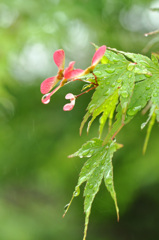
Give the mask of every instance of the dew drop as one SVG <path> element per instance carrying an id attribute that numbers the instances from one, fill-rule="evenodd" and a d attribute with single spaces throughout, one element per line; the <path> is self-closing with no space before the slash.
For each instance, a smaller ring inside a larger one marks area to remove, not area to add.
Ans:
<path id="1" fill-rule="evenodd" d="M 127 113 L 129 116 L 133 116 L 134 115 L 140 110 L 141 110 L 141 106 L 136 106 L 138 107 L 135 107 L 131 109 L 129 109 Z"/>
<path id="2" fill-rule="evenodd" d="M 127 109 L 128 103 L 128 102 L 124 102 L 122 105 L 122 112 L 124 115 Z"/>
<path id="3" fill-rule="evenodd" d="M 123 98 L 127 98 L 129 95 L 127 91 L 123 91 L 122 93 L 121 91 L 121 95 Z"/>
<path id="4" fill-rule="evenodd" d="M 93 188 L 93 184 L 89 184 L 89 188 L 92 189 Z"/>
<path id="5" fill-rule="evenodd" d="M 97 189 L 96 188 L 98 187 L 94 187 L 93 190 L 94 194 L 95 193 Z"/>
<path id="6" fill-rule="evenodd" d="M 64 206 L 64 211 L 66 211 L 70 204 L 69 203 Z"/>
<path id="7" fill-rule="evenodd" d="M 88 156 L 86 155 L 91 151 L 88 149 L 84 150 L 82 152 L 82 157 L 84 156 Z"/>
<path id="8" fill-rule="evenodd" d="M 131 116 L 135 115 L 135 113 L 133 109 L 129 109 L 127 113 L 130 117 Z"/>
<path id="9" fill-rule="evenodd" d="M 153 75 L 150 74 L 145 74 L 145 77 L 149 78 Z"/>
<path id="10" fill-rule="evenodd" d="M 110 83 L 110 81 L 106 81 L 106 84 L 109 85 Z"/>
<path id="11" fill-rule="evenodd" d="M 108 96 L 110 93 L 110 89 L 108 89 L 104 94 L 104 96 Z"/>
<path id="12" fill-rule="evenodd" d="M 90 166 L 90 164 L 86 164 L 85 167 L 88 169 Z"/>
<path id="13" fill-rule="evenodd" d="M 80 193 L 80 188 L 77 186 L 75 189 L 74 194 L 73 192 L 74 197 L 77 197 Z"/>
<path id="14" fill-rule="evenodd" d="M 156 93 L 154 93 L 153 96 L 156 97 L 159 95 Z"/>
<path id="15" fill-rule="evenodd" d="M 142 129 L 146 126 L 147 122 L 145 122 L 141 124 L 141 129 Z"/>
<path id="16" fill-rule="evenodd" d="M 111 73 L 115 72 L 115 69 L 114 68 L 110 68 L 105 70 L 107 73 Z"/>
<path id="17" fill-rule="evenodd" d="M 46 94 L 42 97 L 42 103 L 44 104 L 48 104 L 50 101 L 50 95 L 49 97 L 50 93 L 48 93 Z"/>
<path id="18" fill-rule="evenodd" d="M 111 83 L 113 84 L 110 86 L 115 87 L 115 83 Z"/>
<path id="19" fill-rule="evenodd" d="M 141 110 L 142 107 L 141 106 L 137 106 L 133 108 L 134 111 L 138 111 Z"/>
<path id="20" fill-rule="evenodd" d="M 146 90 L 149 90 L 150 89 L 150 85 L 147 85 L 146 88 Z"/>
<path id="21" fill-rule="evenodd" d="M 127 68 L 128 71 L 132 71 L 134 69 L 135 65 L 134 63 L 129 63 L 127 67 Z"/>
<path id="22" fill-rule="evenodd" d="M 116 62 L 120 61 L 114 57 L 111 59 L 115 62 Z"/>
<path id="23" fill-rule="evenodd" d="M 99 76 L 103 74 L 99 71 L 95 71 L 95 75 L 98 75 Z"/>
<path id="24" fill-rule="evenodd" d="M 93 105 L 89 106 L 89 112 L 92 112 L 94 110 L 95 104 L 91 104 Z"/>
<path id="25" fill-rule="evenodd" d="M 120 78 L 116 80 L 118 81 L 117 82 L 119 83 L 123 80 Z"/>
<path id="26" fill-rule="evenodd" d="M 112 183 L 112 181 L 110 177 L 108 177 L 106 181 L 106 184 L 111 185 Z"/>

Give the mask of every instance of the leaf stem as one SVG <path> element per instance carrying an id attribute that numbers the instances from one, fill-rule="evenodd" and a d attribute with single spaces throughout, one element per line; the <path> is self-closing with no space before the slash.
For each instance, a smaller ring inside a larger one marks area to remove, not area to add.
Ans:
<path id="1" fill-rule="evenodd" d="M 67 212 L 68 211 L 71 204 L 74 198 L 74 195 L 73 195 L 64 213 L 62 217 L 64 218 Z"/>
<path id="2" fill-rule="evenodd" d="M 98 84 L 95 78 L 96 83 L 85 80 L 86 79 L 74 78 L 76 79 L 72 79 L 68 80 L 66 84 L 69 84 L 71 82 L 78 81 L 76 80 L 80 81 L 91 84 L 95 86 L 98 86 Z M 88 79 L 90 78 L 85 78 Z M 97 77 L 96 76 L 96 78 L 97 78 Z M 92 80 L 93 80 L 93 79 L 92 78 Z"/>
<path id="3" fill-rule="evenodd" d="M 124 123 L 122 123 L 120 127 L 118 129 L 114 134 L 111 139 L 113 140 L 115 137 L 117 135 L 124 125 Z"/>
<path id="4" fill-rule="evenodd" d="M 89 89 L 84 92 L 80 93 L 82 94 L 76 95 L 76 99 L 77 98 L 82 95 L 89 92 L 90 91 L 96 88 L 98 86 L 95 86 Z"/>
<path id="5" fill-rule="evenodd" d="M 95 78 L 96 86 L 98 86 L 97 77 L 93 72 L 92 73 Z"/>
<path id="6" fill-rule="evenodd" d="M 143 148 L 143 154 L 145 154 L 147 147 L 150 135 L 152 128 L 155 122 L 156 116 L 155 111 L 152 115 L 151 119 L 149 123 L 146 136 Z"/>

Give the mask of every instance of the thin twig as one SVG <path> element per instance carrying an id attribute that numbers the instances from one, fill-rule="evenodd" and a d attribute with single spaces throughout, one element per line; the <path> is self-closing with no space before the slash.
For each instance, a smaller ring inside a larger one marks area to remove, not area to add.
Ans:
<path id="1" fill-rule="evenodd" d="M 93 72 L 92 73 L 95 78 L 96 85 L 98 86 L 97 77 Z"/>
<path id="2" fill-rule="evenodd" d="M 96 88 L 98 86 L 95 86 L 91 88 L 82 93 L 78 95 L 76 95 L 76 99 L 77 98 L 82 95 L 89 92 L 90 91 Z"/>
<path id="3" fill-rule="evenodd" d="M 157 30 L 147 33 L 145 33 L 144 36 L 146 37 L 150 35 L 158 34 L 159 32 L 159 30 Z"/>

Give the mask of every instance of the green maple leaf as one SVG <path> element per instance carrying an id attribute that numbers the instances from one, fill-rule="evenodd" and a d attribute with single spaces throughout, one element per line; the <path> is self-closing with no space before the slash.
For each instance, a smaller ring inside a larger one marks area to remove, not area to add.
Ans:
<path id="1" fill-rule="evenodd" d="M 108 64 L 102 64 L 97 66 L 94 73 L 97 77 L 99 86 L 97 87 L 87 108 L 87 112 L 81 124 L 80 133 L 81 133 L 84 125 L 89 117 L 93 117 L 89 123 L 87 130 L 89 130 L 90 127 L 95 118 L 101 114 L 102 114 L 99 129 L 100 137 L 102 134 L 102 132 L 107 119 L 108 118 L 113 119 L 113 114 L 118 103 L 118 97 L 121 104 L 123 114 L 127 112 L 128 105 L 132 96 L 135 85 L 135 73 L 132 71 L 136 68 L 136 64 L 129 61 L 121 54 L 117 54 L 108 50 L 107 49 L 105 56 L 108 60 Z M 140 72 L 150 74 L 144 67 Z"/>
<path id="2" fill-rule="evenodd" d="M 120 129 L 126 124 L 141 110 L 146 106 L 150 100 L 154 109 L 155 119 L 159 120 L 159 69 L 158 60 L 155 55 L 151 55 L 151 59 L 147 57 L 140 54 L 128 53 L 116 50 L 117 49 L 111 49 L 106 51 L 103 62 L 105 64 L 101 64 L 96 67 L 94 73 L 97 77 L 98 85 L 87 108 L 87 112 L 84 117 L 80 129 L 80 135 L 84 125 L 90 117 L 91 118 L 88 124 L 87 130 L 88 132 L 92 123 L 97 117 L 101 115 L 99 126 L 99 136 L 101 137 L 105 123 L 109 118 L 109 130 L 108 135 L 104 141 L 105 143 L 115 135 L 115 129 L 117 134 Z M 118 107 L 118 115 L 115 117 L 117 120 L 111 130 L 112 121 L 116 108 L 119 104 L 122 107 Z"/>
<path id="3" fill-rule="evenodd" d="M 96 195 L 99 190 L 102 180 L 103 179 L 104 179 L 105 185 L 108 190 L 110 193 L 114 201 L 116 209 L 117 215 L 118 220 L 119 218 L 119 208 L 118 210 L 116 195 L 114 187 L 113 178 L 113 172 L 112 159 L 114 152 L 118 149 L 122 147 L 122 145 L 118 144 L 114 141 L 110 141 L 110 142 L 103 146 L 103 141 L 99 139 L 95 138 L 85 144 L 75 153 L 68 157 L 74 157 L 79 156 L 80 158 L 87 157 L 88 159 L 85 163 L 81 170 L 78 181 L 77 185 L 73 194 L 73 196 L 65 212 L 66 213 L 74 197 L 79 195 L 80 191 L 80 187 L 85 181 L 86 183 L 84 190 L 84 211 L 86 216 L 85 219 L 85 225 L 84 236 L 83 240 L 87 239 L 86 238 L 87 231 L 89 220 L 89 218 L 93 201 Z"/>
<path id="4" fill-rule="evenodd" d="M 145 68 L 152 74 L 145 75 L 142 82 L 137 82 L 135 86 L 133 95 L 130 103 L 128 108 L 127 115 L 125 122 L 126 123 L 128 123 L 134 116 L 137 112 L 145 107 L 148 102 L 148 107 L 150 104 L 150 111 L 148 119 L 145 123 L 143 123 L 141 127 L 142 129 L 149 121 L 149 127 L 148 125 L 147 133 L 143 149 L 143 153 L 145 153 L 147 146 L 148 140 L 150 136 L 150 133 L 155 122 L 155 118 L 159 123 L 159 65 L 158 60 L 155 55 L 152 54 L 151 59 L 145 56 L 139 54 L 125 53 L 126 56 L 137 62 L 138 68 Z"/>

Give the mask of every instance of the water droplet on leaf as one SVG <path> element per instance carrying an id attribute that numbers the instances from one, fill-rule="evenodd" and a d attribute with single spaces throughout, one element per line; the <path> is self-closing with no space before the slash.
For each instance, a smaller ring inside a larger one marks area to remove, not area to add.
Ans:
<path id="1" fill-rule="evenodd" d="M 115 69 L 114 68 L 110 68 L 105 70 L 107 73 L 111 73 L 115 72 Z"/>
<path id="2" fill-rule="evenodd" d="M 127 113 L 130 117 L 131 116 L 135 115 L 135 111 L 134 113 L 133 109 L 129 109 Z"/>
<path id="3" fill-rule="evenodd" d="M 156 97 L 159 95 L 156 93 L 154 93 L 153 96 Z"/>
<path id="4" fill-rule="evenodd" d="M 104 96 L 108 96 L 110 92 L 109 88 L 104 94 Z"/>
<path id="5" fill-rule="evenodd" d="M 131 109 L 129 109 L 127 113 L 129 116 L 133 116 L 134 115 L 140 110 L 141 110 L 141 106 L 136 106 L 138 107 L 135 107 Z"/>
<path id="6" fill-rule="evenodd" d="M 42 103 L 44 104 L 48 104 L 50 101 L 50 93 L 45 94 L 42 98 Z"/>
<path id="7" fill-rule="evenodd" d="M 86 164 L 85 167 L 88 169 L 90 166 L 90 164 Z"/>
<path id="8" fill-rule="evenodd" d="M 127 68 L 128 71 L 132 71 L 134 69 L 135 65 L 134 63 L 129 63 L 127 67 Z"/>
<path id="9" fill-rule="evenodd" d="M 99 76 L 103 74 L 99 71 L 95 71 L 95 73 L 94 71 L 95 75 L 98 75 Z"/>
<path id="10" fill-rule="evenodd" d="M 91 104 L 93 105 L 89 106 L 89 112 L 92 112 L 94 110 L 95 106 L 95 104 Z"/>
<path id="11" fill-rule="evenodd" d="M 122 113 L 125 114 L 128 106 L 128 102 L 124 102 L 123 104 L 122 102 Z"/>
<path id="12" fill-rule="evenodd" d="M 150 89 L 150 85 L 147 85 L 146 88 L 146 90 L 149 90 Z"/>
<path id="13" fill-rule="evenodd" d="M 74 197 L 77 197 L 80 193 L 80 188 L 77 186 L 75 189 L 74 194 L 73 192 Z"/>
<path id="14" fill-rule="evenodd" d="M 145 74 L 145 77 L 149 78 L 153 75 L 150 74 Z"/>
<path id="15" fill-rule="evenodd" d="M 111 177 L 110 179 L 109 177 L 106 181 L 107 186 L 108 185 L 111 185 L 112 183 Z"/>
<path id="16" fill-rule="evenodd" d="M 70 204 L 69 203 L 64 206 L 64 210 L 66 211 Z"/>
<path id="17" fill-rule="evenodd" d="M 142 129 L 146 126 L 147 122 L 145 122 L 141 124 L 141 129 Z"/>
<path id="18" fill-rule="evenodd" d="M 121 91 L 121 95 L 123 98 L 127 98 L 129 95 L 127 91 L 123 91 L 122 93 Z"/>
<path id="19" fill-rule="evenodd" d="M 120 78 L 116 80 L 118 81 L 117 82 L 119 83 L 123 80 Z"/>

